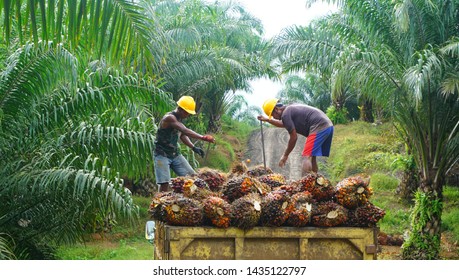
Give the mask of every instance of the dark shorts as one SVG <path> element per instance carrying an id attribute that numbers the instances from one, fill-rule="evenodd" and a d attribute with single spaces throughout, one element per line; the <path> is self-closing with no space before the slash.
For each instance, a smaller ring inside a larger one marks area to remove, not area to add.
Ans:
<path id="1" fill-rule="evenodd" d="M 311 134 L 307 137 L 305 145 L 301 156 L 329 156 L 333 135 L 334 127 L 332 126 L 316 133 Z"/>

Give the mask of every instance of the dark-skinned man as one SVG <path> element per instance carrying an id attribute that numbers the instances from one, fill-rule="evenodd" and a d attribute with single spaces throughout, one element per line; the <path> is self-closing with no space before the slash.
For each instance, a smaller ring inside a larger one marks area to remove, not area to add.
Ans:
<path id="1" fill-rule="evenodd" d="M 182 96 L 177 102 L 178 105 L 174 111 L 166 113 L 161 120 L 158 127 L 155 144 L 154 160 L 155 164 L 155 172 L 156 182 L 159 186 L 159 192 L 170 191 L 170 172 L 171 168 L 178 176 L 192 175 L 196 173 L 184 156 L 180 154 L 178 143 L 179 138 L 184 144 L 192 149 L 192 150 L 203 158 L 205 154 L 201 148 L 197 147 L 191 142 L 190 138 L 206 141 L 212 143 L 216 142 L 212 135 L 201 135 L 190 129 L 185 126 L 182 121 L 191 115 L 195 115 L 196 104 L 194 100 L 191 96 Z"/>
<path id="2" fill-rule="evenodd" d="M 275 98 L 269 98 L 264 103 L 262 107 L 267 117 L 259 115 L 257 118 L 262 121 L 267 122 L 277 127 L 286 128 L 289 134 L 289 139 L 287 147 L 279 162 L 279 167 L 284 167 L 287 160 L 291 152 L 294 148 L 298 138 L 297 133 L 307 137 L 302 154 L 302 177 L 311 172 L 318 172 L 318 168 L 316 156 L 329 156 L 333 135 L 334 128 L 332 123 L 325 113 L 318 109 L 307 105 L 298 104 L 284 105 Z"/>

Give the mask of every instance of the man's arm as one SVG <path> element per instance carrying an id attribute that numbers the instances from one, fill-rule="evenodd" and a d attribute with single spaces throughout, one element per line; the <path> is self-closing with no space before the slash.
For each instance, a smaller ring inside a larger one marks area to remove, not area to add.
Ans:
<path id="1" fill-rule="evenodd" d="M 288 134 L 290 135 L 287 147 L 280 161 L 279 160 L 279 165 L 280 167 L 284 167 L 289 155 L 294 148 L 296 144 L 297 140 L 298 137 L 295 129 L 291 129 L 293 130 Z"/>
<path id="2" fill-rule="evenodd" d="M 262 121 L 267 122 L 277 127 L 284 128 L 284 126 L 281 120 L 274 119 L 272 118 L 270 119 L 266 117 L 260 115 L 260 116 L 257 117 L 257 119 Z"/>
<path id="3" fill-rule="evenodd" d="M 201 140 L 214 143 L 216 141 L 215 140 L 212 136 L 208 135 L 204 135 L 199 134 L 192 130 L 186 127 L 183 123 L 179 122 L 175 116 L 171 115 L 169 115 L 163 120 L 164 126 L 169 127 L 176 129 L 181 132 L 180 138 L 183 143 L 187 146 L 193 149 L 194 145 L 189 138 L 192 138 Z"/>

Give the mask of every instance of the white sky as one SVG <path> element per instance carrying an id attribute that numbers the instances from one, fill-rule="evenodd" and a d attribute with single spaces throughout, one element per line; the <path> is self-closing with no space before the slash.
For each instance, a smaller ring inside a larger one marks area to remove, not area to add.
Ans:
<path id="1" fill-rule="evenodd" d="M 248 12 L 262 21 L 265 31 L 265 38 L 270 38 L 280 33 L 282 29 L 294 25 L 306 26 L 312 20 L 325 15 L 333 11 L 337 11 L 335 7 L 322 3 L 317 3 L 307 10 L 305 0 L 235 0 L 244 6 Z M 250 105 L 261 106 L 265 99 L 275 96 L 282 87 L 282 84 L 273 82 L 267 79 L 259 79 L 251 82 L 252 89 L 252 93 L 238 92 L 243 94 Z"/>

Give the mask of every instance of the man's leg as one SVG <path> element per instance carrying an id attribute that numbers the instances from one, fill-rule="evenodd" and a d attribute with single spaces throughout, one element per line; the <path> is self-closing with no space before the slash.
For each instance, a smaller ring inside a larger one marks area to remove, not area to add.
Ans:
<path id="1" fill-rule="evenodd" d="M 171 190 L 170 185 L 169 187 L 170 175 L 170 170 L 169 165 L 171 160 L 164 156 L 159 155 L 155 155 L 154 160 L 155 164 L 154 168 L 155 170 L 155 174 L 156 182 L 159 187 L 158 191 L 161 192 L 166 192 Z"/>
<path id="2" fill-rule="evenodd" d="M 317 157 L 316 156 L 312 156 L 312 171 L 317 173 L 318 171 Z"/>
<path id="3" fill-rule="evenodd" d="M 302 177 L 306 176 L 309 173 L 313 170 L 312 159 L 312 157 L 306 156 L 303 157 L 302 166 Z"/>
<path id="4" fill-rule="evenodd" d="M 166 192 L 171 190 L 170 185 L 168 182 L 167 183 L 163 183 L 159 184 L 159 192 Z"/>
<path id="5" fill-rule="evenodd" d="M 171 167 L 173 171 L 178 175 L 176 176 L 183 176 L 192 175 L 196 174 L 196 173 L 189 163 L 182 154 L 174 158 L 171 164 Z"/>

